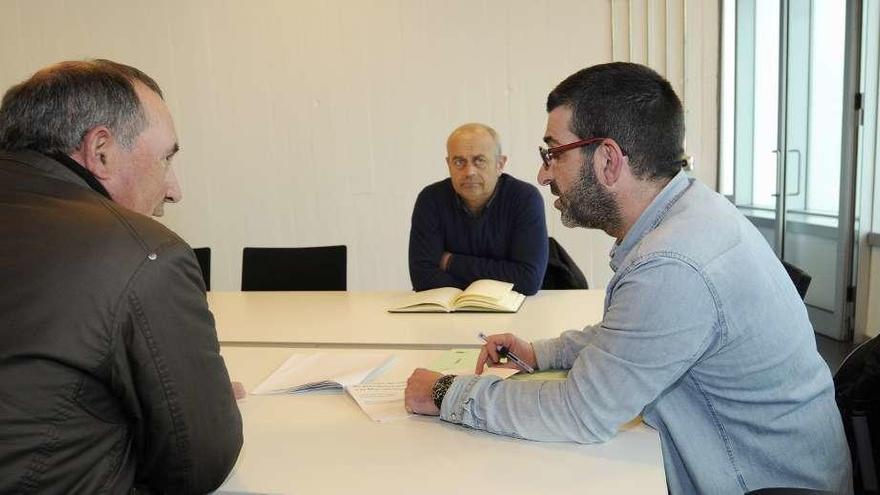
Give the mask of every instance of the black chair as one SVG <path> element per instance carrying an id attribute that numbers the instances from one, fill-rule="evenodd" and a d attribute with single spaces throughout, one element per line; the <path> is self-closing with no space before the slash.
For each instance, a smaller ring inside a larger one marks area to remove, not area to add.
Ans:
<path id="1" fill-rule="evenodd" d="M 195 254 L 201 270 L 207 291 L 210 291 L 211 257 L 211 249 L 208 247 L 204 247 L 200 248 L 194 248 L 193 250 Z"/>
<path id="2" fill-rule="evenodd" d="M 834 379 L 836 400 L 842 417 L 852 460 L 855 494 L 880 494 L 880 414 L 880 340 L 876 337 L 863 343 L 847 356 L 835 374 Z"/>
<path id="3" fill-rule="evenodd" d="M 541 289 L 549 289 L 553 290 L 566 289 L 588 289 L 588 283 L 583 273 L 569 255 L 553 237 L 548 238 L 549 249 L 548 262 Z"/>
<path id="4" fill-rule="evenodd" d="M 796 266 L 782 260 L 782 264 L 795 286 L 802 300 L 805 299 L 806 294 L 811 282 L 812 277 L 804 271 Z"/>
<path id="5" fill-rule="evenodd" d="M 241 291 L 343 291 L 347 289 L 347 273 L 346 268 L 347 256 L 346 245 L 294 248 L 264 248 L 246 247 L 243 251 L 242 278 Z"/>

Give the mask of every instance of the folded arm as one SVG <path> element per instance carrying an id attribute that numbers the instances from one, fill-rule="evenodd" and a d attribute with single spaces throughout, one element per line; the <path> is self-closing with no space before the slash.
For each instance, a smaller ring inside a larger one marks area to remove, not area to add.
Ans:
<path id="1" fill-rule="evenodd" d="M 409 269 L 413 289 L 417 291 L 441 287 L 455 287 L 464 289 L 469 283 L 441 269 L 440 262 L 445 250 L 445 245 L 437 211 L 437 206 L 427 194 L 423 191 L 418 197 L 413 211 L 409 244 Z"/>
<path id="2" fill-rule="evenodd" d="M 535 294 L 541 287 L 548 260 L 548 238 L 542 197 L 536 190 L 530 189 L 518 203 L 511 224 L 508 259 L 494 259 L 458 253 L 453 253 L 448 268 L 449 273 L 461 280 L 495 279 L 514 283 L 514 290 L 527 295 Z"/>

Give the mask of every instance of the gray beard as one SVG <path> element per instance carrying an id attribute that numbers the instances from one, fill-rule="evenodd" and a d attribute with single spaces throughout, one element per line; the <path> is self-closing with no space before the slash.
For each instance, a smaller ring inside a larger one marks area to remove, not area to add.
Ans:
<path id="1" fill-rule="evenodd" d="M 622 223 L 620 211 L 613 195 L 597 181 L 593 167 L 589 165 L 592 160 L 588 158 L 582 167 L 580 177 L 575 187 L 561 196 L 561 220 L 564 226 L 571 228 L 578 227 L 601 229 L 607 233 L 616 232 Z"/>

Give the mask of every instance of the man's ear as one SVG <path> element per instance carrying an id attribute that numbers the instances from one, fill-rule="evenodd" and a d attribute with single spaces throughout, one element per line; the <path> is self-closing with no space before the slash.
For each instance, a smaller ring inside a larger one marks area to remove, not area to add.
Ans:
<path id="1" fill-rule="evenodd" d="M 508 158 L 506 155 L 500 155 L 497 157 L 497 161 L 498 167 L 497 165 L 498 174 L 500 175 L 503 170 Z"/>
<path id="2" fill-rule="evenodd" d="M 603 141 L 594 153 L 594 164 L 597 180 L 605 186 L 610 187 L 616 184 L 620 178 L 623 171 L 624 167 L 628 166 L 628 160 L 624 155 L 620 147 L 614 140 L 609 138 Z"/>
<path id="3" fill-rule="evenodd" d="M 113 152 L 112 146 L 114 141 L 112 132 L 105 126 L 97 126 L 87 131 L 83 138 L 80 148 L 75 151 L 73 158 L 100 180 L 105 180 L 109 179 L 112 173 L 112 168 L 109 164 L 110 159 Z"/>

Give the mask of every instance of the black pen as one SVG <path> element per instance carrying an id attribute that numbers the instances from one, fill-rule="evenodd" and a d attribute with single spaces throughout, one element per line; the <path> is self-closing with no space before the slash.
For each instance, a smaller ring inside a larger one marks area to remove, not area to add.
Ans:
<path id="1" fill-rule="evenodd" d="M 526 363 L 514 353 L 504 346 L 499 345 L 495 347 L 498 352 L 512 360 L 515 364 L 528 373 L 533 373 L 536 371 L 530 365 Z M 486 343 L 488 343 L 487 337 L 484 333 L 480 332 L 478 336 Z"/>

